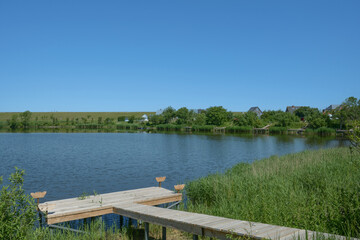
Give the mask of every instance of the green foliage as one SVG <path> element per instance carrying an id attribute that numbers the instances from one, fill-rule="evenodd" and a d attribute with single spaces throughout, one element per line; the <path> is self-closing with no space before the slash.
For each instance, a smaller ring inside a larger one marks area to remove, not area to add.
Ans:
<path id="1" fill-rule="evenodd" d="M 204 113 L 200 113 L 195 115 L 194 125 L 196 125 L 201 126 L 206 124 L 206 114 Z"/>
<path id="2" fill-rule="evenodd" d="M 347 236 L 360 237 L 360 187 L 359 183 L 360 175 L 360 154 L 351 154 L 347 147 L 322 150 L 301 152 L 280 157 L 276 156 L 249 164 L 243 163 L 237 165 L 224 174 L 214 174 L 188 183 L 186 189 L 187 195 L 189 200 L 188 209 L 190 211 L 244 220 L 325 232 Z"/>
<path id="3" fill-rule="evenodd" d="M 262 120 L 266 123 L 273 123 L 275 126 L 280 127 L 288 127 L 294 124 L 295 123 L 300 121 L 300 118 L 294 114 L 292 114 L 288 112 L 284 112 L 280 110 L 276 111 L 264 111 L 261 117 Z"/>
<path id="4" fill-rule="evenodd" d="M 238 126 L 251 126 L 256 128 L 261 127 L 264 125 L 255 112 L 247 112 L 245 113 L 241 113 L 237 115 L 234 116 L 234 124 Z"/>
<path id="5" fill-rule="evenodd" d="M 335 130 L 331 128 L 323 127 L 321 127 L 315 130 L 315 132 L 319 135 L 323 136 L 327 136 L 330 135 L 335 134 Z"/>
<path id="6" fill-rule="evenodd" d="M 213 125 L 220 126 L 224 124 L 228 119 L 229 115 L 226 109 L 225 109 L 221 106 L 213 106 L 215 107 L 211 107 L 206 110 L 206 124 L 209 125 Z"/>
<path id="7" fill-rule="evenodd" d="M 287 132 L 287 128 L 285 127 L 270 127 L 269 129 L 269 133 L 276 134 L 283 134 Z"/>
<path id="8" fill-rule="evenodd" d="M 131 115 L 128 120 L 128 123 L 131 123 L 129 124 L 134 123 L 135 119 L 135 116 L 133 115 Z"/>
<path id="9" fill-rule="evenodd" d="M 253 129 L 253 127 L 249 126 L 231 126 L 226 128 L 226 132 L 231 133 L 251 133 Z"/>
<path id="10" fill-rule="evenodd" d="M 156 127 L 158 129 L 156 130 L 163 131 L 179 131 L 183 128 L 181 126 L 173 124 L 161 124 Z"/>
<path id="11" fill-rule="evenodd" d="M 18 116 L 19 115 L 16 114 L 12 115 L 10 120 L 7 120 L 9 128 L 13 130 L 17 129 L 19 127 Z"/>
<path id="12" fill-rule="evenodd" d="M 350 141 L 351 145 L 350 149 L 353 150 L 354 150 L 360 153 L 360 120 L 356 120 L 352 123 L 353 125 L 353 127 L 352 132 L 349 133 L 348 138 Z"/>
<path id="13" fill-rule="evenodd" d="M 83 200 L 90 197 L 90 195 L 88 193 L 84 192 L 78 197 L 76 198 L 79 200 Z"/>
<path id="14" fill-rule="evenodd" d="M 201 132 L 209 132 L 213 131 L 214 127 L 215 126 L 209 125 L 193 125 L 192 127 L 192 131 Z"/>
<path id="15" fill-rule="evenodd" d="M 117 118 L 118 122 L 124 122 L 125 120 L 125 116 L 120 116 Z"/>
<path id="16" fill-rule="evenodd" d="M 28 129 L 30 125 L 31 113 L 31 112 L 27 110 L 27 111 L 24 112 L 20 114 L 20 118 L 22 127 L 26 129 L 27 127 Z"/>
<path id="17" fill-rule="evenodd" d="M 175 115 L 177 118 L 176 123 L 179 124 L 189 124 L 189 123 L 191 119 L 191 112 L 185 107 L 183 107 L 181 108 L 176 111 L 176 115 Z"/>
<path id="18" fill-rule="evenodd" d="M 169 124 L 167 123 L 172 123 L 174 120 L 176 116 L 176 110 L 170 106 L 166 108 L 161 115 L 163 116 L 164 123 Z"/>
<path id="19" fill-rule="evenodd" d="M 301 107 L 295 111 L 294 114 L 300 118 L 302 118 L 307 119 L 307 118 L 312 116 L 314 115 L 318 115 L 320 113 L 318 109 L 316 108 L 305 107 Z"/>
<path id="20" fill-rule="evenodd" d="M 36 219 L 36 206 L 34 201 L 29 195 L 25 194 L 23 187 L 23 181 L 24 171 L 17 168 L 15 168 L 15 172 L 10 175 L 9 180 L 10 185 L 2 186 L 0 194 L 0 239 L 25 239 L 28 232 L 34 227 L 34 223 Z"/>

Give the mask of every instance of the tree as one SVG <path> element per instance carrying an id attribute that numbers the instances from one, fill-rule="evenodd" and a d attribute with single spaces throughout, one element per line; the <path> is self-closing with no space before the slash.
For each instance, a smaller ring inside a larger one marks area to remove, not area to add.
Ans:
<path id="1" fill-rule="evenodd" d="M 228 113 L 226 109 L 225 109 L 221 106 L 213 106 L 215 107 L 211 107 L 206 110 L 206 124 L 209 125 L 214 125 L 218 126 L 222 125 L 227 121 L 228 117 Z"/>
<path id="2" fill-rule="evenodd" d="M 30 124 L 31 115 L 32 115 L 30 111 L 28 111 L 28 110 L 20 114 L 21 124 L 23 128 L 29 128 Z"/>
<path id="3" fill-rule="evenodd" d="M 165 123 L 171 123 L 176 116 L 176 110 L 170 106 L 166 108 L 161 115 L 163 116 Z"/>
<path id="4" fill-rule="evenodd" d="M 24 170 L 20 170 L 17 168 L 15 168 L 15 173 L 11 174 L 9 178 L 10 185 L 6 186 L 3 186 L 0 192 L 0 239 L 26 239 L 26 236 L 30 230 L 34 227 L 34 223 L 36 220 L 36 206 L 34 200 L 29 195 L 25 194 L 23 187 L 23 177 L 25 173 Z M 2 184 L 2 178 L 0 178 L 0 184 Z"/>
<path id="5" fill-rule="evenodd" d="M 201 126 L 206 124 L 206 117 L 205 113 L 198 113 L 200 114 L 196 114 L 194 122 L 195 125 L 199 125 Z"/>
<path id="6" fill-rule="evenodd" d="M 179 109 L 176 112 L 177 122 L 176 120 L 177 124 L 188 124 L 190 119 L 190 111 L 185 107 L 183 107 Z"/>
<path id="7" fill-rule="evenodd" d="M 360 154 L 360 120 L 355 120 L 353 123 L 353 128 L 352 132 L 349 133 L 348 138 L 349 139 L 351 144 L 350 149 L 353 150 L 353 149 L 359 152 Z"/>
<path id="8" fill-rule="evenodd" d="M 14 130 L 18 128 L 19 125 L 18 120 L 18 115 L 14 114 L 14 116 L 13 114 L 10 120 L 7 120 L 8 124 L 10 128 L 10 129 Z"/>
<path id="9" fill-rule="evenodd" d="M 294 112 L 296 116 L 299 116 L 297 117 L 307 119 L 309 117 L 311 117 L 315 115 L 315 116 L 320 114 L 319 110 L 316 108 L 305 107 L 301 107 Z"/>

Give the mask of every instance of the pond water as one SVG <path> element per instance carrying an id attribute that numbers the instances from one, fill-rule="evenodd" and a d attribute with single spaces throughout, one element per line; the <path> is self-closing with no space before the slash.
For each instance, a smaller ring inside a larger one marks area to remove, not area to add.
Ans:
<path id="1" fill-rule="evenodd" d="M 282 155 L 309 149 L 314 149 L 341 146 L 346 144 L 344 140 L 332 138 L 289 136 L 252 136 L 172 134 L 144 133 L 0 133 L 0 174 L 6 179 L 14 170 L 14 165 L 26 171 L 24 187 L 27 193 L 47 190 L 46 201 L 80 196 L 84 192 L 91 194 L 94 190 L 98 193 L 104 193 L 153 186 L 158 186 L 155 177 L 160 176 L 167 176 L 166 180 L 161 186 L 173 190 L 173 185 L 186 182 L 212 173 L 222 172 L 240 162 L 249 162 L 274 155 Z"/>

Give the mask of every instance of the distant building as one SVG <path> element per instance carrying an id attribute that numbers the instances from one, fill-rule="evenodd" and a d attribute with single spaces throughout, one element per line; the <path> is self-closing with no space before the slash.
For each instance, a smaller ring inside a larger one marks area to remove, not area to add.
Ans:
<path id="1" fill-rule="evenodd" d="M 160 109 L 156 111 L 156 115 L 161 115 L 164 111 L 164 109 Z"/>
<path id="2" fill-rule="evenodd" d="M 302 107 L 305 107 L 303 106 L 287 106 L 285 113 L 286 112 L 290 112 L 292 114 L 298 109 Z"/>
<path id="3" fill-rule="evenodd" d="M 330 112 L 334 110 L 335 110 L 340 107 L 340 105 L 334 104 L 333 104 L 328 107 L 324 109 L 323 108 L 323 113 Z"/>
<path id="4" fill-rule="evenodd" d="M 190 111 L 192 111 L 197 114 L 199 114 L 205 112 L 205 110 L 203 109 L 190 109 Z"/>
<path id="5" fill-rule="evenodd" d="M 149 120 L 147 115 L 145 113 L 142 117 L 141 121 L 146 122 L 150 121 Z"/>
<path id="6" fill-rule="evenodd" d="M 260 109 L 260 108 L 256 106 L 257 107 L 251 107 L 248 111 L 248 112 L 252 112 L 256 113 L 259 118 L 260 118 L 263 113 Z"/>
<path id="7" fill-rule="evenodd" d="M 126 122 L 129 122 L 128 116 L 127 118 L 126 116 L 124 121 Z"/>

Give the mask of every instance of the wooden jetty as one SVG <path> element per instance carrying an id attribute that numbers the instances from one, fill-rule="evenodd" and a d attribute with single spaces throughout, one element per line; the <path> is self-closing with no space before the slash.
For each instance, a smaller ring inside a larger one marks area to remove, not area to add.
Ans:
<path id="1" fill-rule="evenodd" d="M 112 213 L 139 220 L 145 223 L 145 239 L 149 239 L 149 223 L 159 225 L 163 227 L 163 239 L 166 239 L 166 228 L 168 227 L 194 234 L 194 239 L 198 239 L 198 236 L 206 236 L 221 239 L 227 239 L 233 236 L 241 236 L 254 239 L 272 239 L 283 240 L 302 239 L 310 240 L 315 238 L 318 233 L 292 228 L 232 219 L 189 212 L 175 210 L 157 207 L 155 205 L 180 201 L 182 200 L 182 194 L 159 187 L 148 187 L 139 189 L 109 193 L 105 194 L 88 196 L 83 199 L 75 198 L 45 202 L 39 205 L 39 210 L 46 214 L 46 220 L 48 224 L 53 224 L 86 218 L 99 216 Z M 183 188 L 183 185 L 177 185 L 178 190 Z M 346 239 L 345 237 L 335 236 L 338 239 Z M 321 234 L 321 236 L 331 236 L 328 234 Z"/>
<path id="2" fill-rule="evenodd" d="M 267 133 L 268 135 L 270 126 L 272 126 L 272 124 L 269 124 L 261 128 L 253 128 L 253 132 L 256 134 L 265 134 Z"/>

